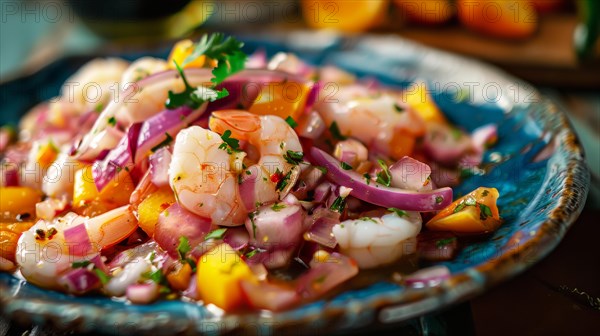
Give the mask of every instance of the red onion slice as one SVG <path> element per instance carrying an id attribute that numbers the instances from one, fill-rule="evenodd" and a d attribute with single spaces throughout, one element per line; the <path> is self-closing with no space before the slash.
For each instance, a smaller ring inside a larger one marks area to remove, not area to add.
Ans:
<path id="1" fill-rule="evenodd" d="M 150 174 L 152 183 L 157 186 L 160 187 L 169 185 L 168 171 L 169 167 L 172 157 L 169 147 L 162 147 L 149 157 L 150 165 Z"/>
<path id="2" fill-rule="evenodd" d="M 80 295 L 91 291 L 101 287 L 101 282 L 97 275 L 93 272 L 85 268 L 78 268 L 69 271 L 63 275 L 58 279 L 58 283 L 65 288 L 68 293 Z"/>
<path id="3" fill-rule="evenodd" d="M 80 224 L 73 227 L 68 228 L 64 230 L 64 235 L 65 243 L 69 249 L 69 254 L 76 256 L 83 256 L 89 254 L 93 249 L 92 245 L 89 238 L 85 224 Z"/>
<path id="4" fill-rule="evenodd" d="M 294 289 L 265 282 L 254 283 L 247 281 L 241 281 L 240 285 L 243 293 L 245 296 L 247 301 L 252 308 L 259 309 L 265 309 L 273 311 L 279 311 L 289 307 L 299 302 L 300 298 Z"/>
<path id="5" fill-rule="evenodd" d="M 315 298 L 327 292 L 331 289 L 358 274 L 358 267 L 355 261 L 341 254 L 334 252 L 329 256 L 328 260 L 321 262 L 311 263 L 311 269 L 299 278 L 296 290 L 302 298 L 310 300 Z"/>
<path id="6" fill-rule="evenodd" d="M 335 248 L 337 242 L 333 234 L 332 228 L 341 221 L 331 218 L 323 217 L 315 220 L 315 221 L 310 227 L 308 231 L 304 234 L 304 238 L 309 241 L 312 241 L 323 245 L 330 248 Z"/>
<path id="7" fill-rule="evenodd" d="M 241 250 L 248 246 L 250 238 L 248 232 L 245 228 L 241 227 L 237 227 L 235 228 L 228 228 L 223 238 L 223 241 L 236 250 Z"/>
<path id="8" fill-rule="evenodd" d="M 429 231 L 421 232 L 417 237 L 418 241 L 417 246 L 417 251 L 420 258 L 429 261 L 443 261 L 452 260 L 455 256 L 458 250 L 458 241 L 456 236 L 449 232 Z"/>
<path id="9" fill-rule="evenodd" d="M 393 207 L 400 209 L 411 211 L 420 211 L 424 212 L 440 210 L 449 205 L 452 201 L 452 188 L 442 188 L 424 192 L 419 192 L 386 187 L 371 180 L 367 185 L 366 179 L 354 171 L 342 169 L 340 162 L 323 151 L 315 147 L 311 149 L 311 157 L 314 164 L 322 166 L 327 169 L 327 177 L 332 181 L 342 186 L 352 189 L 350 195 L 367 202 L 388 208 Z"/>
<path id="10" fill-rule="evenodd" d="M 128 286 L 126 290 L 126 296 L 132 303 L 137 304 L 146 304 L 150 303 L 154 301 L 158 298 L 159 293 L 158 289 L 158 285 L 154 282 L 147 282 L 149 283 L 137 284 L 133 284 Z"/>
<path id="11" fill-rule="evenodd" d="M 428 191 L 433 190 L 430 175 L 431 177 L 431 169 L 428 165 L 410 157 L 405 156 L 389 167 L 390 173 L 392 177 L 391 182 L 392 187 L 416 191 Z"/>
<path id="12" fill-rule="evenodd" d="M 171 257 L 178 258 L 178 253 L 177 248 L 179 244 L 180 237 L 186 237 L 189 243 L 192 248 L 204 241 L 205 235 L 213 229 L 210 219 L 200 217 L 182 208 L 178 203 L 174 203 L 166 210 L 160 214 L 154 233 L 154 239 L 161 248 L 168 252 Z"/>
<path id="13" fill-rule="evenodd" d="M 439 285 L 443 281 L 449 278 L 451 274 L 449 269 L 445 266 L 441 265 L 422 269 L 405 277 L 404 281 L 407 285 L 418 288 L 431 287 Z"/>

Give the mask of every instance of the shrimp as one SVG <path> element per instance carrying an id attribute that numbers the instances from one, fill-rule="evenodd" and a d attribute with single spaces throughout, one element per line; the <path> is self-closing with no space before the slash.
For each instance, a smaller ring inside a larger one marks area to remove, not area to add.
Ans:
<path id="1" fill-rule="evenodd" d="M 247 214 L 240 198 L 238 186 L 238 176 L 233 167 L 240 166 L 245 153 L 224 150 L 223 141 L 219 134 L 198 126 L 193 126 L 183 130 L 177 135 L 169 168 L 169 180 L 179 204 L 191 212 L 205 218 L 211 218 L 214 224 L 230 226 L 241 225 L 244 221 Z"/>
<path id="2" fill-rule="evenodd" d="M 168 65 L 165 60 L 151 57 L 143 57 L 138 59 L 129 65 L 129 66 L 124 72 L 121 78 L 121 83 L 122 89 L 125 89 L 128 84 L 136 82 L 152 74 L 163 71 L 168 70 Z"/>
<path id="3" fill-rule="evenodd" d="M 403 156 L 411 154 L 414 144 L 415 137 L 423 135 L 425 131 L 425 124 L 421 117 L 405 103 L 399 95 L 388 92 L 374 92 L 365 87 L 353 85 L 340 88 L 334 103 L 324 100 L 317 103 L 314 107 L 321 115 L 325 121 L 330 126 L 334 121 L 343 135 L 352 137 L 360 141 L 369 147 L 384 155 L 399 159 Z"/>
<path id="4" fill-rule="evenodd" d="M 81 113 L 94 110 L 100 106 L 104 106 L 114 92 L 118 91 L 119 85 L 118 84 L 122 74 L 130 64 L 127 61 L 116 58 L 110 58 L 102 59 L 98 58 L 86 63 L 83 67 L 66 81 L 61 90 L 61 100 L 65 100 L 76 108 Z"/>
<path id="5" fill-rule="evenodd" d="M 245 141 L 249 144 L 248 148 L 249 158 L 253 149 L 257 149 L 258 159 L 253 165 L 250 161 L 249 166 L 242 175 L 241 187 L 246 209 L 250 212 L 261 205 L 270 203 L 282 199 L 288 193 L 295 183 L 300 173 L 299 164 L 303 157 L 302 148 L 297 135 L 284 119 L 273 115 L 260 116 L 248 112 L 235 110 L 213 112 L 209 122 L 209 127 L 214 131 L 220 134 L 230 131 L 233 138 Z"/>
<path id="6" fill-rule="evenodd" d="M 111 246 L 128 237 L 137 227 L 137 221 L 127 205 L 93 218 L 82 217 L 74 213 L 69 213 L 64 216 L 50 221 L 40 220 L 20 236 L 17 244 L 16 261 L 20 267 L 21 274 L 29 281 L 44 288 L 61 289 L 58 281 L 60 274 L 70 269 L 73 262 L 87 260 L 98 254 L 101 249 Z M 84 225 L 89 239 L 89 245 L 85 243 L 79 244 L 67 241 L 64 234 L 66 230 L 77 227 L 82 224 Z"/>
<path id="7" fill-rule="evenodd" d="M 422 227 L 422 220 L 419 212 L 396 212 L 377 217 L 368 217 L 346 220 L 334 226 L 332 230 L 342 253 L 351 257 L 356 260 L 361 269 L 371 268 L 390 263 L 398 259 L 403 255 L 413 253 L 416 249 L 416 237 Z"/>

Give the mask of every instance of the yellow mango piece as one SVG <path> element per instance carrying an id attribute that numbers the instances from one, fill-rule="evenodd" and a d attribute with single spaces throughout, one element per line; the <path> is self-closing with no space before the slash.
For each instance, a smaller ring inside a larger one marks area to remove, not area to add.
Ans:
<path id="1" fill-rule="evenodd" d="M 241 307 L 244 303 L 244 297 L 241 290 L 240 283 L 242 279 L 253 283 L 257 283 L 257 279 L 248 266 L 238 253 L 231 247 L 228 244 L 224 243 L 215 247 L 202 256 L 198 261 L 197 268 L 197 286 L 198 292 L 203 300 L 207 303 L 211 303 L 227 311 Z"/>
<path id="2" fill-rule="evenodd" d="M 40 202 L 42 198 L 42 194 L 40 191 L 27 187 L 0 187 L 0 218 L 8 220 L 14 220 L 18 214 L 28 214 L 33 217 L 36 213 L 36 203 Z"/>
<path id="3" fill-rule="evenodd" d="M 204 66 L 206 59 L 204 55 L 199 57 L 193 61 L 189 63 L 184 66 L 183 64 L 186 58 L 192 53 L 194 49 L 194 43 L 190 40 L 183 40 L 176 43 L 173 48 L 168 59 L 168 66 L 173 69 L 175 69 L 174 60 L 179 65 L 184 68 L 189 68 L 200 67 Z"/>
<path id="4" fill-rule="evenodd" d="M 160 214 L 171 205 L 175 202 L 174 194 L 170 187 L 166 186 L 159 189 L 155 192 L 151 194 L 138 205 L 138 218 L 139 226 L 152 238 Z"/>
<path id="5" fill-rule="evenodd" d="M 48 168 L 56 159 L 59 153 L 59 149 L 49 140 L 46 144 L 41 145 L 36 157 L 36 162 L 44 169 Z"/>
<path id="6" fill-rule="evenodd" d="M 174 289 L 178 290 L 183 291 L 188 288 L 192 274 L 192 270 L 191 266 L 187 263 L 180 263 L 176 269 L 170 272 L 165 276 L 170 286 Z"/>
<path id="7" fill-rule="evenodd" d="M 93 179 L 92 170 L 92 166 L 88 165 L 76 172 L 75 175 L 73 199 L 73 206 L 79 213 L 83 213 L 85 207 L 89 207 L 93 209 L 93 214 L 98 215 L 104 212 L 111 210 L 129 203 L 129 199 L 135 187 L 135 186 L 128 172 L 123 170 L 103 188 L 101 192 L 98 191 Z M 85 214 L 90 216 L 90 212 L 86 211 Z"/>
<path id="8" fill-rule="evenodd" d="M 249 109 L 248 111 L 254 114 L 261 115 L 275 115 L 285 119 L 289 116 L 298 121 L 303 112 L 310 90 L 310 86 L 300 83 L 288 81 L 284 83 L 274 83 L 271 85 L 265 85 L 262 89 L 256 100 Z"/>
<path id="9" fill-rule="evenodd" d="M 385 21 L 385 15 L 389 5 L 389 0 L 370 0 L 366 1 L 362 0 L 338 0 L 334 1 L 330 0 L 302 0 L 301 3 L 304 20 L 310 27 L 317 28 L 324 28 L 350 32 L 360 32 L 372 28 Z"/>
<path id="10" fill-rule="evenodd" d="M 428 229 L 436 231 L 451 231 L 457 233 L 470 234 L 487 233 L 495 230 L 501 225 L 502 221 L 499 216 L 499 211 L 496 203 L 499 196 L 498 190 L 494 188 L 479 187 L 470 193 L 458 199 L 442 210 L 426 224 Z"/>
<path id="11" fill-rule="evenodd" d="M 88 203 L 96 199 L 99 194 L 93 179 L 92 171 L 91 166 L 87 166 L 75 172 L 74 190 L 73 197 L 73 205 L 75 208 L 84 206 Z"/>
<path id="12" fill-rule="evenodd" d="M 445 117 L 441 111 L 437 106 L 428 91 L 426 84 L 423 82 L 415 82 L 409 88 L 402 92 L 402 101 L 408 104 L 426 122 L 448 123 Z"/>

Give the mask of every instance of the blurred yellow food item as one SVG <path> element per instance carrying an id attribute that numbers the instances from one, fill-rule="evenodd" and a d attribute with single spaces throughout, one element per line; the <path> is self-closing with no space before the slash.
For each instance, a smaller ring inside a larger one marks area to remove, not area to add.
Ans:
<path id="1" fill-rule="evenodd" d="M 426 84 L 423 82 L 416 82 L 408 88 L 402 92 L 402 101 L 409 105 L 415 112 L 421 116 L 426 123 L 434 122 L 443 123 L 447 123 L 447 121 L 443 114 L 437 106 L 428 91 Z"/>
<path id="2" fill-rule="evenodd" d="M 249 267 L 239 254 L 231 247 L 228 244 L 224 243 L 215 247 L 199 258 L 197 268 L 197 286 L 198 292 L 205 303 L 211 303 L 227 311 L 241 307 L 245 302 L 240 283 L 242 279 L 254 283 L 257 281 Z"/>
<path id="3" fill-rule="evenodd" d="M 255 114 L 262 115 L 276 115 L 284 119 L 289 116 L 298 121 L 304 110 L 310 89 L 310 86 L 300 83 L 290 81 L 283 83 L 275 83 L 272 85 L 265 85 L 256 100 L 248 111 Z"/>
<path id="4" fill-rule="evenodd" d="M 389 0 L 340 0 L 336 1 L 326 0 L 302 0 L 301 3 L 305 22 L 310 26 L 314 28 L 327 28 L 349 32 L 360 32 L 372 28 L 382 22 L 385 18 L 385 14 L 389 6 Z"/>
<path id="5" fill-rule="evenodd" d="M 173 69 L 175 69 L 175 65 L 174 62 L 177 62 L 177 64 L 185 68 L 201 67 L 204 65 L 206 57 L 203 55 L 189 63 L 184 65 L 184 62 L 188 56 L 190 56 L 194 49 L 194 43 L 190 40 L 183 40 L 176 43 L 173 48 L 169 56 L 168 61 L 168 66 Z"/>
<path id="6" fill-rule="evenodd" d="M 139 226 L 152 238 L 160 214 L 175 202 L 175 197 L 173 192 L 169 186 L 166 186 L 159 189 L 155 192 L 151 194 L 145 199 L 142 201 L 138 207 L 138 218 Z"/>
<path id="7" fill-rule="evenodd" d="M 18 215 L 29 214 L 32 218 L 36 213 L 36 203 L 41 202 L 42 195 L 39 191 L 26 187 L 0 187 L 0 218 L 6 220 L 15 220 Z"/>

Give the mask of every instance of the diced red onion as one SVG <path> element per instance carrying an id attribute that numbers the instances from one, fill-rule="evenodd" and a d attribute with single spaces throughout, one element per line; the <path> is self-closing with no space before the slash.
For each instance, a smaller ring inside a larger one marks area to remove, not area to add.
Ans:
<path id="1" fill-rule="evenodd" d="M 117 254 L 108 262 L 107 267 L 112 270 L 119 267 L 123 267 L 129 263 L 133 260 L 137 258 L 147 259 L 153 252 L 155 253 L 155 261 L 161 257 L 160 253 L 155 252 L 160 251 L 157 247 L 156 242 L 152 241 L 148 242 L 123 251 Z"/>
<path id="2" fill-rule="evenodd" d="M 330 248 L 335 248 L 337 242 L 332 232 L 333 227 L 341 221 L 330 218 L 323 217 L 316 220 L 310 227 L 308 231 L 304 234 L 304 238 L 307 240 L 316 242 Z"/>
<path id="3" fill-rule="evenodd" d="M 465 153 L 471 149 L 471 141 L 470 137 L 459 130 L 447 125 L 433 123 L 429 125 L 423 144 L 423 148 L 430 157 L 436 161 L 446 165 L 456 165 L 458 161 Z"/>
<path id="4" fill-rule="evenodd" d="M 389 170 L 392 177 L 390 186 L 402 189 L 417 191 L 428 191 L 433 190 L 430 177 L 431 175 L 431 169 L 428 165 L 410 157 L 405 156 L 390 166 Z"/>
<path id="5" fill-rule="evenodd" d="M 169 147 L 162 147 L 149 157 L 150 167 L 150 173 L 151 179 L 153 184 L 159 187 L 165 186 L 169 185 L 168 171 L 172 156 Z"/>
<path id="6" fill-rule="evenodd" d="M 242 291 L 251 307 L 257 309 L 265 309 L 273 311 L 279 311 L 289 307 L 299 302 L 300 298 L 294 288 L 286 287 L 265 282 L 255 283 L 243 280 L 240 284 Z"/>
<path id="7" fill-rule="evenodd" d="M 236 250 L 241 250 L 247 247 L 250 239 L 248 232 L 245 228 L 241 227 L 237 227 L 235 228 L 228 228 L 223 238 L 223 241 Z"/>
<path id="8" fill-rule="evenodd" d="M 310 300 L 315 298 L 327 292 L 336 286 L 353 277 L 358 273 L 358 267 L 355 261 L 341 254 L 335 252 L 330 254 L 329 259 L 322 262 L 311 263 L 311 269 L 299 278 L 296 290 L 302 298 Z"/>
<path id="9" fill-rule="evenodd" d="M 69 254 L 76 256 L 83 256 L 89 254 L 93 249 L 92 245 L 89 238 L 85 224 L 81 224 L 65 229 L 63 234 L 64 234 L 65 243 L 69 249 Z"/>
<path id="10" fill-rule="evenodd" d="M 312 110 L 312 108 L 316 102 L 319 97 L 321 90 L 323 86 L 321 82 L 317 81 L 312 85 L 308 94 L 307 97 L 305 105 L 305 111 L 308 112 Z"/>
<path id="11" fill-rule="evenodd" d="M 404 278 L 404 282 L 408 285 L 416 288 L 431 287 L 439 285 L 443 281 L 449 278 L 451 274 L 449 269 L 446 266 L 440 265 L 419 270 L 416 272 L 409 275 Z"/>
<path id="12" fill-rule="evenodd" d="M 341 168 L 340 162 L 323 151 L 315 147 L 311 148 L 311 156 L 314 164 L 322 166 L 327 169 L 327 177 L 331 180 L 338 184 L 352 189 L 351 195 L 366 202 L 385 207 L 394 207 L 405 210 L 412 211 L 423 211 L 421 212 L 441 210 L 452 202 L 452 189 L 448 188 L 442 188 L 424 192 L 418 192 L 386 187 L 375 182 L 370 182 L 367 184 L 364 177 L 355 172 Z"/>
<path id="13" fill-rule="evenodd" d="M 473 148 L 479 153 L 483 153 L 487 147 L 494 143 L 497 139 L 497 126 L 494 124 L 489 124 L 480 127 L 474 130 L 471 135 L 471 140 Z"/>
<path id="14" fill-rule="evenodd" d="M 157 283 L 153 282 L 149 282 L 141 284 L 133 284 L 128 286 L 126 290 L 126 296 L 132 303 L 139 304 L 147 304 L 152 302 L 157 299 L 159 294 L 158 287 Z"/>
<path id="15" fill-rule="evenodd" d="M 267 65 L 267 57 L 266 53 L 264 49 L 259 49 L 247 57 L 245 65 L 246 70 L 247 69 L 261 69 L 266 67 Z"/>
<path id="16" fill-rule="evenodd" d="M 190 282 L 187 288 L 182 293 L 183 296 L 191 299 L 196 301 L 200 299 L 200 297 L 197 290 L 197 273 L 194 273 L 190 278 Z"/>
<path id="17" fill-rule="evenodd" d="M 327 128 L 326 124 L 318 112 L 314 111 L 311 111 L 300 119 L 298 122 L 298 126 L 294 129 L 300 137 L 308 138 L 315 140 L 321 137 Z"/>
<path id="18" fill-rule="evenodd" d="M 318 203 L 324 202 L 329 197 L 331 193 L 334 188 L 333 184 L 327 181 L 325 181 L 316 187 L 314 193 L 314 201 Z"/>
<path id="19" fill-rule="evenodd" d="M 344 162 L 349 165 L 355 168 L 358 163 L 364 161 L 368 159 L 368 151 L 366 147 L 360 142 L 354 139 L 347 139 L 337 143 L 334 152 L 334 157 L 340 161 Z"/>
<path id="20" fill-rule="evenodd" d="M 178 203 L 174 203 L 168 208 L 160 214 L 154 233 L 154 238 L 158 245 L 173 257 L 177 257 L 178 253 L 177 248 L 179 244 L 180 237 L 186 237 L 189 243 L 192 248 L 202 242 L 207 233 L 213 229 L 210 219 L 200 217 L 182 208 Z"/>
<path id="21" fill-rule="evenodd" d="M 98 288 L 101 286 L 101 282 L 97 275 L 93 272 L 85 268 L 78 268 L 69 271 L 63 275 L 59 277 L 58 281 L 59 285 L 63 286 L 68 293 L 81 295 L 82 294 L 89 292 Z"/>
<path id="22" fill-rule="evenodd" d="M 458 240 L 452 233 L 436 231 L 426 231 L 420 233 L 417 237 L 418 241 L 417 246 L 417 251 L 420 258 L 429 261 L 441 261 L 452 260 L 458 251 Z"/>
<path id="23" fill-rule="evenodd" d="M 251 243 L 253 246 L 268 250 L 279 249 L 298 246 L 301 238 L 305 213 L 301 206 L 299 205 L 281 205 L 283 208 L 274 211 L 274 206 L 270 205 L 261 206 L 251 221 L 250 217 L 246 222 L 246 228 L 251 237 Z"/>

